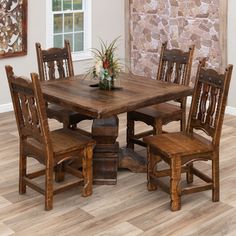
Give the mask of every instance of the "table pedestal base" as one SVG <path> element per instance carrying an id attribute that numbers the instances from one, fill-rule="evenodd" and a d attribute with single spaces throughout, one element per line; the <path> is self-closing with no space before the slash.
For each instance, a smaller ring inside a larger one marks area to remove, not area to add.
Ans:
<path id="1" fill-rule="evenodd" d="M 114 117 L 103 119 L 94 119 L 92 127 L 92 136 L 96 141 L 96 146 L 93 153 L 93 174 L 94 184 L 116 184 L 117 180 L 118 156 L 119 148 L 119 144 L 116 140 L 118 136 L 118 132 L 119 122 L 117 116 L 112 116 Z"/>
<path id="2" fill-rule="evenodd" d="M 146 158 L 138 154 L 133 150 L 128 148 L 121 148 L 119 152 L 119 164 L 118 168 L 123 168 L 128 169 L 133 172 L 136 173 L 146 173 L 147 171 L 147 163 Z"/>
<path id="3" fill-rule="evenodd" d="M 94 119 L 92 127 L 92 136 L 96 141 L 96 146 L 93 153 L 93 174 L 94 184 L 112 185 L 117 183 L 117 174 L 118 168 L 123 168 L 128 169 L 136 173 L 145 173 L 147 168 L 146 159 L 136 153 L 132 149 L 126 148 L 119 148 L 119 144 L 116 140 L 118 136 L 119 121 L 116 115 L 112 117 L 104 119 Z"/>

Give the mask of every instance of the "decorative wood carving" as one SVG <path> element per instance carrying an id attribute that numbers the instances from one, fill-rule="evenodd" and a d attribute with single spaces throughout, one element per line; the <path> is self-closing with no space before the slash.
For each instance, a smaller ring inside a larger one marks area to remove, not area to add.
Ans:
<path id="1" fill-rule="evenodd" d="M 0 3 L 0 58 L 7 57 L 27 55 L 27 0 L 1 0 Z"/>

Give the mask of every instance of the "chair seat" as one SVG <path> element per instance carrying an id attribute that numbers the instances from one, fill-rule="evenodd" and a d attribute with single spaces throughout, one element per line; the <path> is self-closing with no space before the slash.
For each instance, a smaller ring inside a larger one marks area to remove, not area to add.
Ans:
<path id="1" fill-rule="evenodd" d="M 208 140 L 197 134 L 190 135 L 184 132 L 178 132 L 174 133 L 167 133 L 154 136 L 145 137 L 144 142 L 160 152 L 167 157 L 172 157 L 175 155 L 185 156 L 192 155 L 202 154 L 212 152 L 213 148 L 213 147 L 212 143 Z"/>
<path id="2" fill-rule="evenodd" d="M 142 108 L 136 110 L 130 113 L 133 114 L 136 116 L 139 115 L 155 118 L 160 118 L 162 119 L 169 118 L 171 113 L 174 116 L 179 115 L 181 118 L 181 115 L 183 111 L 183 109 L 181 109 L 179 105 L 177 105 L 169 103 L 162 103 L 158 104 Z"/>
<path id="3" fill-rule="evenodd" d="M 86 136 L 82 135 L 78 132 L 75 131 L 77 130 L 64 129 L 60 129 L 51 132 L 51 136 L 53 148 L 55 155 L 61 155 L 65 153 L 72 152 L 82 148 L 86 145 L 93 144 L 95 144 L 95 141 L 92 139 Z"/>
<path id="4" fill-rule="evenodd" d="M 92 119 L 91 117 L 84 115 L 78 113 L 70 110 L 69 109 L 65 109 L 64 107 L 53 104 L 48 104 L 46 112 L 48 117 L 51 118 L 58 120 L 60 122 L 65 122 L 65 121 L 69 124 L 76 124 L 83 120 Z"/>
<path id="5" fill-rule="evenodd" d="M 83 149 L 85 145 L 87 145 L 92 144 L 90 145 L 96 144 L 94 140 L 86 136 L 82 135 L 78 132 L 75 131 L 77 130 L 63 129 L 60 129 L 50 132 L 50 135 L 52 142 L 54 157 L 56 158 L 56 162 L 60 160 L 59 159 L 58 157 L 62 156 L 66 153 L 72 153 L 78 150 Z M 30 150 L 39 150 L 38 152 L 42 151 L 42 149 L 43 145 L 33 139 L 28 139 L 26 144 L 30 146 Z"/>

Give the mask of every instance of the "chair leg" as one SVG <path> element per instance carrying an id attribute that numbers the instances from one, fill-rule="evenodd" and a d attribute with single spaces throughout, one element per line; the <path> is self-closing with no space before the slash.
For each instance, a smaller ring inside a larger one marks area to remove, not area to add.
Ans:
<path id="1" fill-rule="evenodd" d="M 93 151 L 93 146 L 88 146 L 84 152 L 84 156 L 82 162 L 83 170 L 84 185 L 82 193 L 82 196 L 85 197 L 90 196 L 92 193 L 93 175 L 92 161 Z"/>
<path id="2" fill-rule="evenodd" d="M 215 202 L 219 201 L 220 196 L 219 195 L 219 155 L 220 154 L 216 153 L 213 155 L 212 166 L 212 174 L 213 184 L 212 197 L 212 201 Z"/>
<path id="3" fill-rule="evenodd" d="M 188 184 L 194 183 L 193 182 L 193 172 L 192 174 L 193 163 L 189 163 L 188 165 L 187 163 L 187 167 L 186 178 Z"/>
<path id="4" fill-rule="evenodd" d="M 70 124 L 70 122 L 66 120 L 67 121 L 63 121 L 63 128 L 73 129 L 77 128 L 77 124 Z"/>
<path id="5" fill-rule="evenodd" d="M 147 187 L 148 191 L 153 191 L 157 189 L 157 185 L 153 183 L 153 178 L 151 177 L 153 173 L 155 165 L 154 157 L 150 151 L 150 149 L 151 148 L 147 147 Z"/>
<path id="6" fill-rule="evenodd" d="M 153 127 L 153 134 L 156 135 L 157 134 L 161 134 L 162 132 L 162 120 L 160 119 L 155 119 Z"/>
<path id="7" fill-rule="evenodd" d="M 26 154 L 25 156 L 23 152 L 23 147 L 21 143 L 20 144 L 20 152 L 19 169 L 19 194 L 22 194 L 26 193 L 26 185 L 23 178 L 26 176 L 27 160 Z"/>
<path id="8" fill-rule="evenodd" d="M 127 133 L 126 138 L 127 144 L 127 148 L 134 149 L 134 144 L 131 140 L 131 138 L 134 138 L 134 127 L 135 123 L 133 119 L 132 118 L 128 112 L 127 115 Z"/>
<path id="9" fill-rule="evenodd" d="M 55 181 L 59 183 L 60 182 L 64 181 L 65 175 L 65 163 L 63 163 L 65 162 L 61 163 L 55 166 Z"/>
<path id="10" fill-rule="evenodd" d="M 46 167 L 45 182 L 45 210 L 51 210 L 53 207 L 53 167 L 49 166 Z"/>
<path id="11" fill-rule="evenodd" d="M 180 121 L 180 129 L 181 131 L 185 131 L 186 127 L 186 115 L 185 111 L 183 112 L 182 113 L 182 117 Z"/>
<path id="12" fill-rule="evenodd" d="M 77 124 L 71 124 L 70 127 L 72 129 L 76 129 L 77 128 Z"/>
<path id="13" fill-rule="evenodd" d="M 179 156 L 174 156 L 176 157 L 171 158 L 171 164 L 170 168 L 171 172 L 170 181 L 170 186 L 171 204 L 171 210 L 174 211 L 180 210 L 181 206 L 181 160 Z"/>

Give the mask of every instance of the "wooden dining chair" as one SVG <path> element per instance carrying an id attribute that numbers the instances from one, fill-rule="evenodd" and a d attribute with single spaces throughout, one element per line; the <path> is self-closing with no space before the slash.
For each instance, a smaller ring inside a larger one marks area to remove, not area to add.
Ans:
<path id="1" fill-rule="evenodd" d="M 148 182 L 147 186 L 150 191 L 160 187 L 171 195 L 171 210 L 175 211 L 181 209 L 181 195 L 207 190 L 212 190 L 212 202 L 219 201 L 219 147 L 223 120 L 227 99 L 233 66 L 229 65 L 226 69 L 224 74 L 220 74 L 212 69 L 201 68 L 201 63 L 198 68 L 193 96 L 186 131 L 181 132 L 161 134 L 153 136 L 145 137 L 144 141 L 147 145 L 148 171 L 147 170 Z M 204 172 L 192 165 L 196 161 L 211 161 L 212 167 L 211 177 Z M 181 187 L 181 173 L 187 172 L 187 183 L 192 185 L 184 188 Z M 170 185 L 168 188 L 159 178 L 169 176 L 170 180 Z M 196 185 L 193 185 L 193 175 L 198 177 L 205 183 Z M 169 165 L 169 169 L 160 169 L 160 158 Z"/>
<path id="2" fill-rule="evenodd" d="M 65 78 L 69 76 L 74 76 L 74 72 L 71 54 L 70 45 L 68 40 L 65 39 L 64 48 L 52 48 L 45 50 L 42 49 L 40 43 L 35 44 L 36 48 L 38 65 L 39 75 L 41 81 L 50 80 L 54 80 L 60 78 Z M 47 104 L 47 114 L 49 118 L 55 119 L 62 123 L 64 127 L 76 127 L 77 123 L 84 120 L 91 120 L 92 118 L 86 115 L 83 115 L 73 111 L 67 109 L 61 106 L 53 104 Z"/>
<path id="3" fill-rule="evenodd" d="M 167 124 L 173 121 L 180 121 L 180 129 L 183 130 L 185 129 L 186 117 L 186 97 L 175 101 L 174 104 L 170 103 L 162 103 L 146 107 L 133 111 L 127 113 L 127 147 L 133 149 L 134 149 L 134 143 L 143 146 L 147 146 L 142 140 L 142 138 L 151 134 L 155 134 L 162 133 L 162 126 Z M 194 50 L 194 46 L 190 47 L 187 52 L 177 49 L 167 49 L 167 42 L 162 45 L 158 70 L 157 77 L 156 79 L 164 82 L 180 84 L 185 85 L 189 85 L 191 70 L 193 56 Z M 150 130 L 135 134 L 135 121 L 140 121 L 150 126 L 152 126 L 152 130 Z"/>
<path id="4" fill-rule="evenodd" d="M 93 148 L 95 144 L 95 141 L 88 137 L 82 135 L 74 130 L 64 128 L 56 130 L 50 132 L 48 124 L 45 106 L 45 103 L 37 74 L 31 74 L 32 82 L 22 77 L 15 77 L 12 66 L 6 66 L 6 70 L 13 103 L 20 141 L 19 182 L 19 194 L 25 194 L 27 185 L 45 196 L 45 209 L 49 210 L 53 208 L 53 195 L 68 189 L 79 185 L 83 185 L 82 195 L 86 197 L 92 194 L 92 164 Z M 64 173 L 67 172 L 77 177 L 76 179 L 64 184 L 62 182 L 59 187 L 55 188 L 53 184 L 53 170 L 59 163 L 61 168 L 60 176 L 64 178 Z M 43 170 L 28 172 L 27 163 L 28 156 L 34 158 L 46 167 Z M 73 168 L 66 163 L 74 159 L 82 159 L 82 171 Z M 34 180 L 33 179 L 43 175 L 45 176 L 45 187 L 43 187 Z"/>

